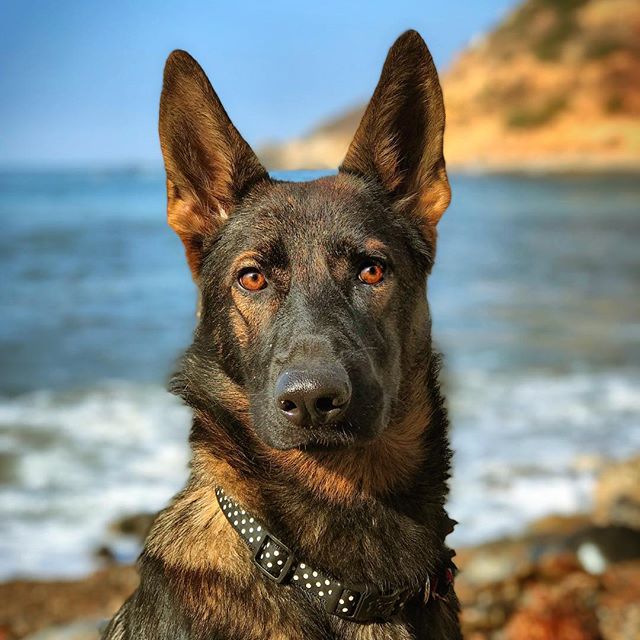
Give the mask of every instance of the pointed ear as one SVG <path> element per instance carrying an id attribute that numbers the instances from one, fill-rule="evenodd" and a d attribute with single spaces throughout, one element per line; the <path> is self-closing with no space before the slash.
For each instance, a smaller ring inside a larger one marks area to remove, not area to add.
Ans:
<path id="1" fill-rule="evenodd" d="M 450 192 L 443 153 L 443 139 L 445 120 L 443 99 L 436 69 L 429 51 L 421 36 L 416 31 L 407 31 L 394 43 L 387 56 L 380 79 L 340 169 L 379 182 L 399 206 L 406 206 L 425 224 L 435 226 L 450 202 Z"/>
<path id="2" fill-rule="evenodd" d="M 174 51 L 166 61 L 160 105 L 159 132 L 167 178 L 168 222 L 184 243 L 187 259 L 196 282 L 201 268 L 203 239 L 214 232 L 230 214 L 243 195 L 260 180 L 268 179 L 268 175 L 249 146 L 234 127 L 201 67 L 190 55 L 183 51 Z"/>

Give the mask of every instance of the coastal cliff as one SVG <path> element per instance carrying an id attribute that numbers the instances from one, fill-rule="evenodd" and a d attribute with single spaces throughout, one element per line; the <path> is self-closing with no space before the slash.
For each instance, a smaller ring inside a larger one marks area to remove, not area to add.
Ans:
<path id="1" fill-rule="evenodd" d="M 636 171 L 640 169 L 640 4 L 635 0 L 526 0 L 489 33 L 477 39 L 459 55 L 442 76 L 447 116 L 445 151 L 448 164 L 453 169 L 488 171 L 546 171 L 623 170 Z M 261 151 L 262 160 L 271 169 L 336 168 L 342 159 L 365 107 L 359 105 L 350 111 L 329 120 L 301 138 L 266 146 Z"/>

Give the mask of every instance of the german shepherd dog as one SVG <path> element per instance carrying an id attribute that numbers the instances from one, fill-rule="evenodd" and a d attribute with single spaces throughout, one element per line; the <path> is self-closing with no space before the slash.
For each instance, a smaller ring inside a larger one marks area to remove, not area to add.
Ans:
<path id="1" fill-rule="evenodd" d="M 453 524 L 445 510 L 450 463 L 446 415 L 438 384 L 439 357 L 433 352 L 425 282 L 434 262 L 437 223 L 451 200 L 443 155 L 444 107 L 437 71 L 421 35 L 411 30 L 399 38 L 389 52 L 378 84 L 337 174 L 304 183 L 273 180 L 231 122 L 201 67 L 185 51 L 174 51 L 167 60 L 161 97 L 159 131 L 167 178 L 169 224 L 181 239 L 201 299 L 198 327 L 170 387 L 193 409 L 191 474 L 186 487 L 155 520 L 139 562 L 141 584 L 109 624 L 103 638 L 110 640 L 196 640 L 461 639 L 457 600 L 451 584 L 454 568 L 445 539 Z"/>

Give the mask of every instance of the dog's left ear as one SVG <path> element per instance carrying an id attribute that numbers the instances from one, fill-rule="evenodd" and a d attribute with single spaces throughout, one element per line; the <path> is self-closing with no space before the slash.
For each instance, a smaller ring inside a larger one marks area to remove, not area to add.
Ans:
<path id="1" fill-rule="evenodd" d="M 340 169 L 344 172 L 356 174 L 379 182 L 390 195 L 393 202 L 417 215 L 421 223 L 432 231 L 449 204 L 451 198 L 443 153 L 445 114 L 442 94 L 435 65 L 424 41 L 416 31 L 407 31 L 394 43 L 387 56 L 380 79 Z"/>

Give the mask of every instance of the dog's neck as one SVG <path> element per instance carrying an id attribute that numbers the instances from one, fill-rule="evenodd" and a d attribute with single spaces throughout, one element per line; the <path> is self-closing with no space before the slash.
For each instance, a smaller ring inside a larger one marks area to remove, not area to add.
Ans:
<path id="1" fill-rule="evenodd" d="M 428 572 L 436 571 L 445 551 L 444 540 L 451 527 L 444 508 L 450 457 L 446 433 L 447 421 L 438 389 L 436 366 L 427 369 L 427 377 L 414 380 L 411 407 L 374 442 L 365 447 L 325 452 L 306 452 L 298 450 L 266 453 L 256 449 L 250 458 L 229 446 L 221 456 L 222 435 L 209 416 L 196 411 L 192 436 L 192 474 L 189 485 L 168 511 L 163 528 L 167 545 L 176 544 L 176 536 L 194 540 L 203 548 L 199 553 L 191 546 L 188 553 L 201 566 L 209 545 L 229 544 L 237 550 L 242 544 L 219 511 L 214 490 L 218 485 L 256 516 L 303 560 L 328 570 L 338 577 L 346 574 L 360 581 L 402 585 L 419 583 Z M 170 535 L 174 525 L 183 530 Z M 159 550 L 157 538 L 153 546 Z"/>
<path id="2" fill-rule="evenodd" d="M 317 554 L 319 549 L 327 548 L 323 562 L 332 561 L 331 556 L 341 544 L 348 544 L 356 521 L 358 531 L 373 544 L 396 537 L 408 536 L 407 545 L 441 547 L 450 526 L 444 510 L 449 466 L 449 453 L 446 433 L 447 423 L 436 379 L 437 372 L 430 368 L 425 375 L 415 377 L 408 392 L 413 401 L 375 442 L 365 446 L 341 450 L 308 452 L 300 450 L 259 452 L 248 469 L 243 463 L 234 467 L 234 458 L 213 456 L 206 439 L 193 442 L 195 479 L 198 484 L 219 486 L 257 515 L 306 557 Z M 371 558 L 362 558 L 362 574 Z M 336 546 L 332 552 L 327 544 L 330 539 Z M 425 552 L 415 549 L 414 558 Z"/>

